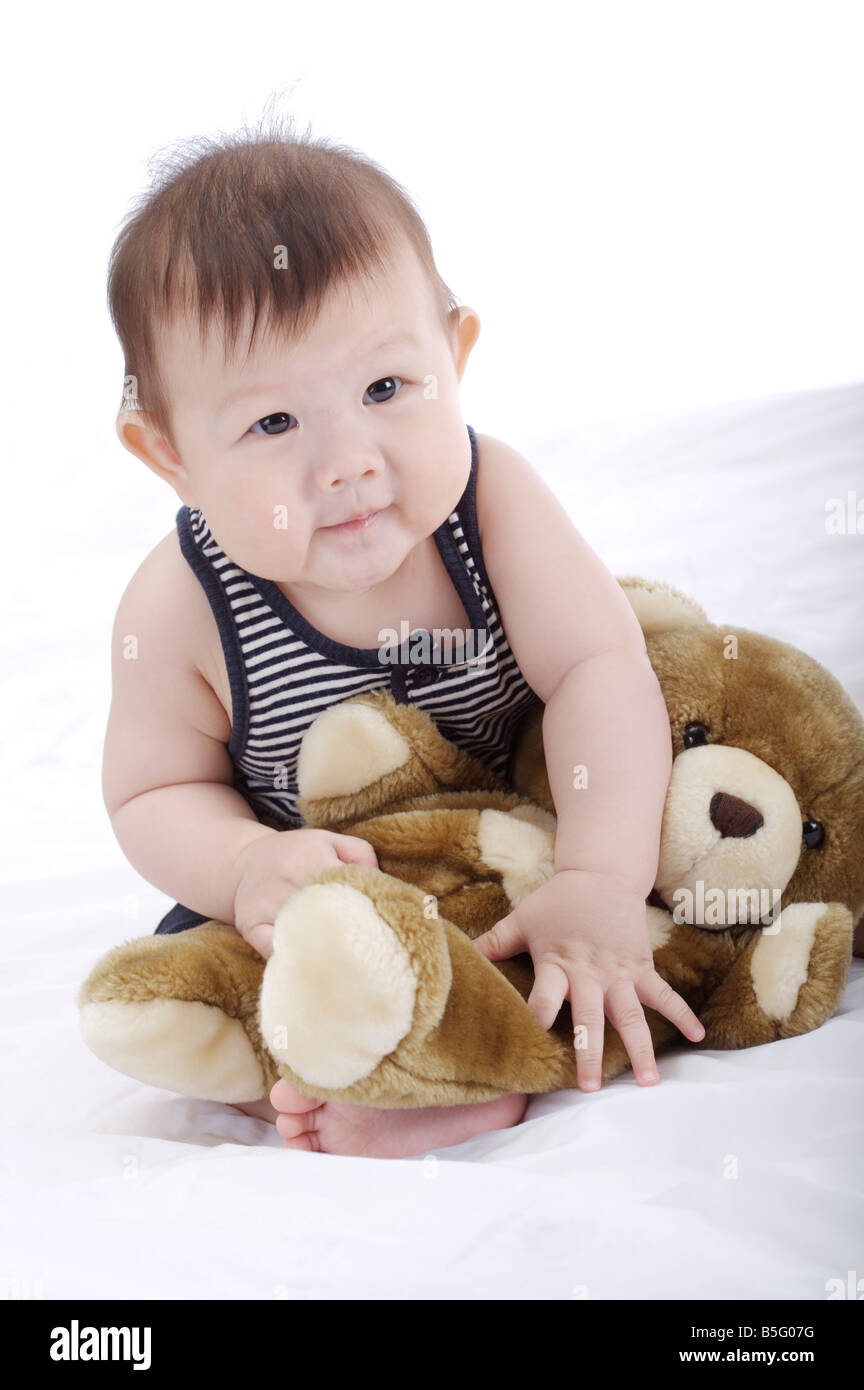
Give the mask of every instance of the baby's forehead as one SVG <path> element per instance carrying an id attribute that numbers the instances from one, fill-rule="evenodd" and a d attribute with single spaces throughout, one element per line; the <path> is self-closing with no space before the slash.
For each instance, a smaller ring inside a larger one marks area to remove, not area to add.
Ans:
<path id="1" fill-rule="evenodd" d="M 339 278 L 321 292 L 292 301 L 281 282 L 261 299 L 244 295 L 239 308 L 224 299 L 214 304 L 201 299 L 211 288 L 188 279 L 170 317 L 159 327 L 158 368 L 175 410 L 195 413 L 240 410 L 240 398 L 276 390 L 290 373 L 301 387 L 320 376 L 349 378 L 368 357 L 369 372 L 393 370 L 396 351 L 402 363 L 413 352 L 418 371 L 429 372 L 447 337 L 438 299 L 423 265 L 412 248 L 403 248 L 374 270 Z"/>
<path id="2" fill-rule="evenodd" d="M 253 316 L 247 311 L 234 322 L 229 321 L 224 312 L 215 309 L 202 321 L 195 310 L 177 309 L 169 320 L 160 322 L 156 330 L 160 353 L 176 365 L 220 367 L 227 371 L 237 371 L 249 360 L 282 352 L 289 348 L 297 351 L 302 348 L 302 337 L 268 314 L 260 315 L 253 332 Z"/>
<path id="3" fill-rule="evenodd" d="M 166 377 L 174 383 L 187 382 L 193 391 L 200 386 L 223 388 L 241 379 L 267 374 L 268 370 L 289 361 L 294 369 L 301 369 L 304 365 L 326 360 L 335 368 L 338 355 L 326 353 L 327 338 L 323 339 L 323 350 L 314 333 L 315 323 L 311 325 L 312 336 L 295 332 L 277 321 L 265 320 L 256 325 L 254 336 L 251 340 L 252 322 L 245 322 L 236 327 L 232 336 L 224 320 L 217 316 L 202 331 L 196 316 L 183 313 L 160 328 L 159 354 Z M 354 341 L 347 333 L 338 340 L 345 351 L 338 356 L 350 361 L 355 352 Z"/>
<path id="4" fill-rule="evenodd" d="M 246 361 L 247 353 L 267 356 L 287 350 L 299 353 L 307 344 L 354 342 L 359 348 L 381 328 L 397 330 L 409 323 L 422 332 L 437 326 L 441 308 L 425 267 L 411 244 L 401 241 L 384 254 L 382 262 L 337 276 L 317 292 L 303 291 L 296 302 L 283 284 L 261 295 L 262 287 L 240 289 L 241 306 L 228 300 L 217 304 L 209 302 L 213 290 L 201 287 L 191 262 L 182 278 L 182 290 L 167 322 L 159 324 L 157 331 L 167 351 L 230 364 Z"/>
<path id="5" fill-rule="evenodd" d="M 188 381 L 193 388 L 203 383 L 225 385 L 239 378 L 266 372 L 274 364 L 289 361 L 297 369 L 306 363 L 349 369 L 362 354 L 380 344 L 414 344 L 418 349 L 428 345 L 440 327 L 433 305 L 384 293 L 371 286 L 368 293 L 332 295 L 321 311 L 307 310 L 297 327 L 270 311 L 262 311 L 254 325 L 251 307 L 232 323 L 217 309 L 202 323 L 194 309 L 181 309 L 157 327 L 158 355 L 168 381 Z"/>

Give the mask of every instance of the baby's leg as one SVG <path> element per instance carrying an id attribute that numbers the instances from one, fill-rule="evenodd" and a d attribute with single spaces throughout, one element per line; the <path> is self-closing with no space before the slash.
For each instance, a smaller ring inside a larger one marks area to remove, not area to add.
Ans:
<path id="1" fill-rule="evenodd" d="M 239 1104 L 237 1108 L 258 1118 L 274 1121 L 288 1148 L 350 1156 L 383 1157 L 408 1157 L 456 1144 L 482 1133 L 510 1127 L 520 1122 L 527 1106 L 528 1095 L 514 1094 L 486 1102 L 453 1106 L 395 1110 L 319 1101 L 305 1096 L 282 1078 L 271 1090 L 269 1099 Z"/>

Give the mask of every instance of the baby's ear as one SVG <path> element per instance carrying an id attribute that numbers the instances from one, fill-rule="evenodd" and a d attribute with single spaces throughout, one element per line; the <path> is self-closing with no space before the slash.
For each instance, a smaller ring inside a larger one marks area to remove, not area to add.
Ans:
<path id="1" fill-rule="evenodd" d="M 460 380 L 471 351 L 478 338 L 480 330 L 479 314 L 470 306 L 462 305 L 450 312 L 454 317 L 455 326 L 453 336 L 453 345 L 457 374 Z"/>
<path id="2" fill-rule="evenodd" d="M 125 408 L 119 412 L 115 425 L 118 437 L 125 448 L 143 462 L 162 479 L 170 484 L 184 502 L 189 502 L 184 490 L 188 480 L 182 462 L 172 447 L 155 426 L 150 416 L 144 411 Z"/>
<path id="3" fill-rule="evenodd" d="M 124 447 L 152 466 L 154 461 L 162 456 L 165 450 L 170 448 L 155 427 L 153 422 L 147 413 L 137 408 L 123 406 L 120 410 L 115 423 L 116 433 Z"/>
<path id="4" fill-rule="evenodd" d="M 144 413 L 136 407 L 123 406 L 119 411 L 115 423 L 115 429 L 121 444 L 132 452 L 136 452 L 132 442 L 137 438 L 134 427 L 150 423 Z"/>

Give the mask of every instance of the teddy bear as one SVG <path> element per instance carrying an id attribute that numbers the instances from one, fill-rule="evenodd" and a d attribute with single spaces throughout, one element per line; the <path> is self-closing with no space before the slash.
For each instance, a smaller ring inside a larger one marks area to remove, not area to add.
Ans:
<path id="1" fill-rule="evenodd" d="M 379 868 L 347 863 L 313 872 L 282 906 L 274 923 L 273 953 L 266 961 L 227 923 L 211 921 L 177 934 L 131 939 L 107 951 L 78 991 L 84 1042 L 107 1065 L 144 1082 L 194 1097 L 231 1103 L 264 1097 L 281 1075 L 308 1097 L 388 1108 L 452 1105 L 577 1086 L 576 1048 L 568 1001 L 546 1031 L 527 1005 L 534 974 L 529 953 L 492 963 L 471 944 L 552 875 L 556 820 L 543 754 L 540 698 L 520 725 L 507 782 L 442 736 L 427 713 L 375 689 L 328 708 L 309 726 L 298 762 L 299 807 L 306 824 L 362 837 L 375 848 Z M 656 1010 L 644 1008 L 656 1054 L 662 1047 L 743 1048 L 814 1030 L 833 1014 L 848 975 L 855 923 L 864 909 L 864 719 L 835 677 L 792 646 L 746 629 L 714 626 L 697 603 L 670 585 L 633 576 L 618 579 L 637 615 L 669 713 L 673 760 L 663 816 L 657 876 L 645 908 L 656 969 L 701 1018 L 706 1037 L 693 1044 Z M 631 1066 L 621 1038 L 606 1020 L 601 1077 L 611 1081 Z"/>

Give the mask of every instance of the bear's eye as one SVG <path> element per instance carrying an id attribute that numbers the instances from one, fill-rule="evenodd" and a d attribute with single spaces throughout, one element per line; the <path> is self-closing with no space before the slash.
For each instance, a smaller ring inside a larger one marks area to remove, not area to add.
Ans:
<path id="1" fill-rule="evenodd" d="M 685 749 L 701 745 L 708 742 L 708 738 L 709 730 L 708 726 L 698 722 L 693 722 L 686 725 L 683 734 L 683 741 Z"/>
<path id="2" fill-rule="evenodd" d="M 821 822 L 807 818 L 803 823 L 803 837 L 805 845 L 810 848 L 818 847 L 824 841 L 824 828 Z"/>

